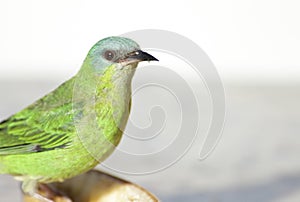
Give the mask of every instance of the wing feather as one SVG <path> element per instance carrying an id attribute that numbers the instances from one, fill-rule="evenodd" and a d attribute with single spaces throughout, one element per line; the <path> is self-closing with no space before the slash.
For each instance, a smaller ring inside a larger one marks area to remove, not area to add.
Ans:
<path id="1" fill-rule="evenodd" d="M 72 140 L 72 134 L 75 130 L 73 123 L 72 96 L 73 79 L 71 79 L 46 96 L 42 98 L 33 104 L 4 121 L 0 123 L 0 155 L 5 155 L 26 153 L 35 152 L 40 152 L 69 146 Z"/>

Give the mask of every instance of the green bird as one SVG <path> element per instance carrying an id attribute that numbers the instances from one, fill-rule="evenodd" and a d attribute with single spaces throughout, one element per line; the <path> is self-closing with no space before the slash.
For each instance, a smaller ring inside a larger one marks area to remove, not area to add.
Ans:
<path id="1" fill-rule="evenodd" d="M 37 183 L 46 183 L 62 181 L 83 173 L 93 168 L 111 154 L 120 141 L 129 116 L 131 101 L 131 82 L 137 66 L 140 61 L 158 61 L 155 57 L 145 52 L 141 51 L 139 45 L 131 39 L 120 37 L 108 37 L 97 42 L 90 50 L 77 74 L 56 89 L 19 112 L 0 123 L 0 174 L 9 174 L 22 181 L 22 188 L 25 193 L 40 199 L 48 200 L 36 193 Z"/>

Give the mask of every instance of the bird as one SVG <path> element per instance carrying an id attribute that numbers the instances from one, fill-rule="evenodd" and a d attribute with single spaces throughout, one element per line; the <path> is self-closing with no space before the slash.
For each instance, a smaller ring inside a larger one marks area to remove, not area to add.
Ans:
<path id="1" fill-rule="evenodd" d="M 146 52 L 142 51 L 138 43 L 131 39 L 117 36 L 111 36 L 98 41 L 89 51 L 80 69 L 75 75 L 51 92 L 20 111 L 4 120 L 0 124 L 0 174 L 9 174 L 22 182 L 22 190 L 26 194 L 45 201 L 52 201 L 37 193 L 37 187 L 39 183 L 44 184 L 54 182 L 60 182 L 91 170 L 111 154 L 120 141 L 130 113 L 131 101 L 131 85 L 138 63 L 144 61 L 159 61 L 155 57 Z"/>

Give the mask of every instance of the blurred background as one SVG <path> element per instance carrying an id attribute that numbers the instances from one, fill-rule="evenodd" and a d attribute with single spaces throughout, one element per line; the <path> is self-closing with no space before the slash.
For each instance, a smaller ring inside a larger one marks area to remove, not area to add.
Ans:
<path id="1" fill-rule="evenodd" d="M 98 40 L 105 37 L 142 29 L 162 29 L 172 31 L 191 39 L 203 49 L 215 65 L 223 82 L 226 98 L 226 119 L 222 136 L 217 146 L 208 158 L 201 161 L 197 160 L 201 144 L 199 137 L 182 159 L 168 169 L 149 175 L 125 175 L 99 166 L 99 168 L 145 187 L 163 201 L 196 201 L 229 202 L 252 201 L 273 202 L 296 202 L 300 200 L 300 163 L 299 159 L 300 149 L 300 81 L 300 16 L 299 12 L 300 6 L 299 1 L 267 0 L 240 1 L 236 0 L 186 1 L 158 1 L 154 0 L 143 3 L 139 1 L 110 1 L 74 0 L 70 1 L 2 0 L 0 4 L 0 20 L 1 24 L 0 41 L 0 119 L 3 120 L 52 90 L 77 72 L 90 47 Z M 0 201 L 21 201 L 19 185 L 12 177 L 1 175 L 0 180 Z M 143 166 L 147 167 L 147 162 L 143 162 Z"/>

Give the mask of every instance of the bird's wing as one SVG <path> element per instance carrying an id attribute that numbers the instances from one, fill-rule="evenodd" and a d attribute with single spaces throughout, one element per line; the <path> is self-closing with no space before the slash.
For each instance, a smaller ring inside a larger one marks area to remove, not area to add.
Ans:
<path id="1" fill-rule="evenodd" d="M 58 148 L 67 147 L 71 140 L 70 134 L 74 133 L 72 103 L 72 83 L 70 79 L 69 81 L 57 88 L 56 90 L 42 98 L 33 104 L 4 121 L 0 123 L 0 155 L 18 154 L 25 153 L 46 151 Z"/>

